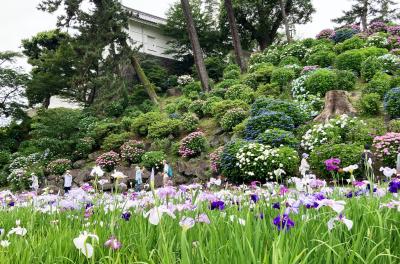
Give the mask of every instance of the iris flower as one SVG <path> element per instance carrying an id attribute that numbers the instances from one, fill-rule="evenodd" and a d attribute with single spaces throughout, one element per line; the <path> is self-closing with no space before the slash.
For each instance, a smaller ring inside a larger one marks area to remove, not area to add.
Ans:
<path id="1" fill-rule="evenodd" d="M 1 240 L 0 242 L 0 246 L 4 248 L 5 248 L 9 247 L 10 243 L 8 240 Z"/>
<path id="2" fill-rule="evenodd" d="M 342 222 L 344 224 L 345 224 L 349 231 L 350 230 L 351 230 L 353 226 L 353 221 L 349 220 L 350 219 L 345 218 L 345 216 L 341 214 L 338 215 L 340 216 L 335 217 L 330 219 L 327 224 L 328 226 L 329 231 L 333 229 L 335 225 L 335 221 Z"/>
<path id="3" fill-rule="evenodd" d="M 286 228 L 286 230 L 288 230 L 293 227 L 295 226 L 295 224 L 293 220 L 289 218 L 289 215 L 285 214 L 281 215 L 283 216 L 279 215 L 273 219 L 273 224 L 277 227 L 279 231 L 282 229 Z"/>
<path id="4" fill-rule="evenodd" d="M 170 209 L 163 205 L 160 206 L 156 207 L 155 207 L 151 209 L 146 213 L 144 215 L 145 218 L 148 218 L 150 223 L 154 225 L 158 225 L 164 213 L 168 214 L 171 217 L 175 219 L 176 217 L 173 212 L 174 211 Z"/>
<path id="5" fill-rule="evenodd" d="M 183 217 L 179 223 L 179 225 L 184 229 L 182 230 L 186 231 L 191 228 L 195 225 L 195 220 L 193 218 L 189 217 Z"/>
<path id="6" fill-rule="evenodd" d="M 127 212 L 123 212 L 121 216 L 121 218 L 125 220 L 125 221 L 129 221 L 131 216 L 131 214 L 128 210 Z"/>
<path id="7" fill-rule="evenodd" d="M 117 250 L 121 248 L 122 244 L 113 236 L 111 236 L 104 244 L 104 246 L 109 248 L 113 250 Z"/>
<path id="8" fill-rule="evenodd" d="M 101 177 L 104 175 L 104 171 L 102 170 L 100 166 L 95 166 L 91 171 L 90 175 L 92 176 L 96 176 Z"/>
<path id="9" fill-rule="evenodd" d="M 382 167 L 381 166 L 380 171 L 382 171 L 385 177 L 389 178 L 396 174 L 397 173 L 396 169 L 394 169 L 387 167 Z"/>
<path id="10" fill-rule="evenodd" d="M 217 209 L 222 211 L 222 209 L 223 211 L 225 207 L 225 203 L 223 201 L 219 200 L 217 201 L 215 201 L 211 202 L 211 206 L 210 209 L 213 210 Z"/>
<path id="11" fill-rule="evenodd" d="M 339 214 L 343 211 L 345 207 L 343 206 L 347 203 L 344 201 L 337 201 L 329 199 L 324 199 L 320 201 L 318 201 L 319 206 L 316 208 L 318 209 L 322 207 L 323 206 L 328 206 L 332 208 L 333 210 Z"/>
<path id="12" fill-rule="evenodd" d="M 197 222 L 202 223 L 210 224 L 210 221 L 208 216 L 206 216 L 208 215 L 203 213 L 199 215 L 198 215 L 196 219 Z"/>
<path id="13" fill-rule="evenodd" d="M 340 168 L 339 167 L 341 160 L 337 158 L 330 158 L 332 159 L 325 160 L 325 165 L 327 170 L 330 171 L 336 171 Z"/>
<path id="14" fill-rule="evenodd" d="M 98 242 L 99 240 L 98 236 L 94 234 L 89 233 L 86 231 L 82 232 L 81 232 L 79 236 L 73 239 L 73 242 L 76 248 L 82 252 L 87 258 L 91 258 L 93 255 L 94 250 L 93 246 L 89 243 L 87 242 L 88 238 L 92 238 L 93 240 Z"/>

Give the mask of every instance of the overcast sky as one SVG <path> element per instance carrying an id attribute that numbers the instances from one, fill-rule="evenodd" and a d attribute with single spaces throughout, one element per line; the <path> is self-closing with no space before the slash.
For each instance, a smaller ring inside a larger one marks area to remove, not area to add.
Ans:
<path id="1" fill-rule="evenodd" d="M 38 32 L 55 28 L 56 20 L 56 15 L 52 15 L 38 10 L 36 8 L 40 0 L 0 0 L 0 51 L 9 50 L 19 50 L 22 39 L 30 37 Z M 306 25 L 298 26 L 297 30 L 299 37 L 314 37 L 321 29 L 334 26 L 329 20 L 341 14 L 342 10 L 347 9 L 351 4 L 349 0 L 312 0 L 317 13 L 313 14 L 313 21 Z M 175 0 L 123 0 L 123 3 L 130 7 L 159 16 L 164 17 L 164 13 Z"/>

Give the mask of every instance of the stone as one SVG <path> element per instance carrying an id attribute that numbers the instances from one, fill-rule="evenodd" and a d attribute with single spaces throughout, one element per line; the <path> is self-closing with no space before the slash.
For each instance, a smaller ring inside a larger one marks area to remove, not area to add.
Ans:
<path id="1" fill-rule="evenodd" d="M 102 153 L 101 151 L 98 151 L 91 153 L 88 155 L 88 159 L 92 161 L 95 161 Z"/>
<path id="2" fill-rule="evenodd" d="M 72 166 L 74 169 L 80 169 L 84 167 L 86 163 L 86 161 L 84 160 L 77 160 L 79 161 L 75 161 Z"/>
<path id="3" fill-rule="evenodd" d="M 169 88 L 171 89 L 167 89 L 166 92 L 168 96 L 179 96 L 181 95 L 181 91 L 177 88 Z"/>

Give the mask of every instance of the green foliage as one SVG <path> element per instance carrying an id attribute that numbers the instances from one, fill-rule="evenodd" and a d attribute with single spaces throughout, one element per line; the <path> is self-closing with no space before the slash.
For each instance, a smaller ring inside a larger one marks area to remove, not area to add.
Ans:
<path id="1" fill-rule="evenodd" d="M 221 101 L 223 101 L 223 99 L 221 97 L 211 96 L 207 98 L 203 106 L 202 110 L 205 116 L 206 115 L 212 115 L 213 111 L 212 108 L 213 110 L 214 103 Z"/>
<path id="2" fill-rule="evenodd" d="M 194 99 L 192 98 L 197 98 L 200 92 L 202 91 L 200 82 L 198 81 L 194 82 L 191 82 L 185 85 L 182 89 L 183 94 L 188 97 Z"/>
<path id="3" fill-rule="evenodd" d="M 372 79 L 368 84 L 364 91 L 364 93 L 375 93 L 380 94 L 381 98 L 389 91 L 391 87 L 390 86 L 391 78 L 388 74 L 381 72 L 377 72 Z"/>
<path id="4" fill-rule="evenodd" d="M 167 137 L 170 135 L 178 135 L 180 131 L 180 127 L 183 123 L 179 120 L 175 119 L 161 119 L 157 121 L 148 125 L 148 138 L 153 139 L 158 139 Z"/>
<path id="5" fill-rule="evenodd" d="M 366 115 L 372 115 L 370 116 L 376 115 L 380 113 L 381 100 L 381 96 L 379 94 L 375 93 L 371 93 L 369 94 L 363 94 L 358 103 L 359 108 L 361 112 L 362 113 Z"/>
<path id="6" fill-rule="evenodd" d="M 291 81 L 295 78 L 295 73 L 292 69 L 284 67 L 282 68 L 277 68 L 272 71 L 271 77 L 271 81 L 272 83 L 276 83 L 281 87 L 287 87 Z"/>
<path id="7" fill-rule="evenodd" d="M 351 71 L 345 70 L 334 70 L 335 73 L 337 77 L 336 89 L 348 91 L 354 90 L 357 79 L 356 75 Z"/>
<path id="8" fill-rule="evenodd" d="M 240 108 L 244 110 L 248 110 L 249 108 L 248 104 L 240 100 L 221 100 L 223 101 L 218 101 L 213 103 L 211 107 L 211 112 L 214 117 L 218 119 L 222 118 L 222 117 L 228 110 L 236 108 Z"/>
<path id="9" fill-rule="evenodd" d="M 211 92 L 212 94 L 213 92 L 213 90 L 223 90 L 228 88 L 234 85 L 239 83 L 240 81 L 236 79 L 228 79 L 224 80 L 220 81 L 222 82 L 217 83 Z"/>
<path id="10" fill-rule="evenodd" d="M 120 128 L 118 124 L 109 120 L 105 119 L 107 120 L 98 121 L 94 126 L 93 130 L 89 132 L 89 136 L 91 136 L 95 140 L 97 144 L 101 144 L 102 140 L 110 134 L 113 133 L 118 133 Z"/>
<path id="11" fill-rule="evenodd" d="M 348 39 L 341 43 L 339 43 L 334 47 L 335 49 L 338 53 L 342 53 L 348 50 L 359 49 L 364 47 L 366 43 L 366 41 L 362 38 L 358 36 L 353 36 L 352 38 Z"/>
<path id="12" fill-rule="evenodd" d="M 271 128 L 273 129 L 268 129 L 258 135 L 255 140 L 260 143 L 266 145 L 270 145 L 268 146 L 275 147 L 288 146 L 292 148 L 298 148 L 299 146 L 299 142 L 296 138 L 293 132 L 287 131 L 281 129 L 275 128 Z"/>
<path id="13" fill-rule="evenodd" d="M 392 89 L 388 91 L 385 95 L 384 100 L 384 107 L 385 111 L 390 117 L 391 118 L 399 118 L 400 116 L 400 88 L 392 88 Z"/>
<path id="14" fill-rule="evenodd" d="M 101 147 L 103 150 L 108 151 L 114 150 L 115 151 L 119 150 L 120 146 L 125 142 L 132 138 L 132 134 L 129 132 L 122 132 L 124 133 L 115 134 L 111 134 L 106 137 L 105 138 Z"/>
<path id="15" fill-rule="evenodd" d="M 143 154 L 141 164 L 149 170 L 150 170 L 153 168 L 157 170 L 161 169 L 162 167 L 162 163 L 166 158 L 166 154 L 162 151 L 150 151 Z"/>
<path id="16" fill-rule="evenodd" d="M 301 63 L 299 59 L 297 57 L 293 56 L 287 56 L 282 58 L 279 64 L 280 67 L 282 67 L 286 65 L 291 65 L 295 64 L 297 65 L 301 65 Z"/>
<path id="17" fill-rule="evenodd" d="M 341 160 L 340 167 L 344 168 L 350 165 L 358 164 L 361 169 L 364 164 L 361 164 L 361 158 L 363 151 L 363 145 L 355 143 L 349 143 L 347 144 L 328 144 L 317 147 L 312 151 L 309 160 L 310 165 L 312 169 L 316 174 L 326 178 L 331 178 L 331 174 L 326 169 L 324 161 L 331 158 L 338 158 Z M 349 175 L 342 174 L 340 177 L 348 177 Z"/>
<path id="18" fill-rule="evenodd" d="M 118 117 L 122 115 L 125 109 L 123 102 L 117 101 L 115 101 L 110 103 L 105 107 L 104 111 L 108 117 Z"/>
<path id="19" fill-rule="evenodd" d="M 238 152 L 246 143 L 244 140 L 238 140 L 232 141 L 228 143 L 224 146 L 224 148 L 223 152 L 220 157 L 220 167 L 222 175 L 229 178 L 232 182 L 242 182 L 242 173 L 239 167 L 236 165 L 238 162 L 236 155 Z"/>
<path id="20" fill-rule="evenodd" d="M 232 100 L 241 100 L 246 103 L 251 103 L 254 99 L 254 91 L 248 86 L 241 84 L 237 84 L 228 88 L 225 94 L 225 99 Z"/>
<path id="21" fill-rule="evenodd" d="M 379 61 L 377 57 L 370 57 L 361 63 L 361 76 L 364 80 L 369 81 L 373 78 L 376 73 L 382 71 L 383 69 L 382 63 Z"/>
<path id="22" fill-rule="evenodd" d="M 86 158 L 88 154 L 90 154 L 94 147 L 96 142 L 95 141 L 93 138 L 89 137 L 79 138 L 78 140 L 75 147 L 74 157 L 77 159 Z"/>
<path id="23" fill-rule="evenodd" d="M 278 84 L 276 83 L 270 83 L 266 84 L 263 84 L 259 85 L 255 93 L 255 96 L 256 98 L 261 97 L 266 97 L 270 96 L 277 97 L 282 94 L 281 90 Z"/>
<path id="24" fill-rule="evenodd" d="M 136 118 L 134 120 L 131 126 L 132 131 L 141 136 L 147 136 L 148 132 L 148 128 L 153 124 L 166 118 L 165 114 L 163 114 L 159 112 L 147 112 L 149 113 L 142 114 Z"/>
<path id="25" fill-rule="evenodd" d="M 0 151 L 0 171 L 3 167 L 3 166 L 9 163 L 11 158 L 11 154 L 7 151 Z"/>
<path id="26" fill-rule="evenodd" d="M 146 75 L 150 81 L 158 87 L 159 87 L 163 90 L 165 90 L 169 88 L 169 75 L 167 69 L 162 66 L 161 66 L 160 62 L 155 59 L 147 57 L 143 60 L 141 60 L 141 66 Z"/>
<path id="27" fill-rule="evenodd" d="M 235 108 L 227 111 L 220 120 L 221 127 L 226 131 L 230 131 L 236 126 L 242 122 L 242 121 L 248 117 L 248 112 L 240 108 Z"/>
<path id="28" fill-rule="evenodd" d="M 318 94 L 322 96 L 324 96 L 327 91 L 336 89 L 335 88 L 337 83 L 337 76 L 333 71 L 326 69 L 318 69 L 311 73 L 309 77 L 306 79 L 305 84 L 306 90 L 312 94 L 316 95 Z"/>
<path id="29" fill-rule="evenodd" d="M 224 70 L 223 75 L 224 80 L 238 80 L 240 77 L 240 70 L 233 69 L 233 70 L 228 71 Z"/>
<path id="30" fill-rule="evenodd" d="M 336 30 L 332 39 L 336 42 L 334 43 L 339 43 L 349 39 L 353 37 L 357 32 L 356 30 L 349 28 L 342 28 L 337 30 Z"/>
<path id="31" fill-rule="evenodd" d="M 390 120 L 389 125 L 389 131 L 391 132 L 400 133 L 400 119 L 392 119 L 394 120 Z"/>
<path id="32" fill-rule="evenodd" d="M 379 56 L 387 53 L 387 50 L 374 47 L 367 47 L 369 48 L 365 48 L 354 50 L 350 50 L 343 53 L 337 56 L 335 63 L 335 66 L 340 70 L 350 70 L 355 72 L 360 73 L 361 69 L 361 65 L 364 60 L 371 56 Z"/>
<path id="33" fill-rule="evenodd" d="M 71 160 L 65 159 L 56 159 L 58 160 L 54 160 L 49 163 L 46 169 L 49 174 L 61 175 L 65 173 L 67 170 L 71 168 Z"/>
<path id="34" fill-rule="evenodd" d="M 184 131 L 189 132 L 191 132 L 196 131 L 199 125 L 199 118 L 193 113 L 185 113 L 181 118 L 181 126 Z"/>
<path id="35" fill-rule="evenodd" d="M 328 67 L 333 65 L 336 57 L 336 55 L 334 52 L 330 51 L 326 51 L 322 50 L 324 51 L 318 51 L 314 53 L 309 56 L 307 61 L 307 65 L 318 65 L 321 67 Z"/>
<path id="36" fill-rule="evenodd" d="M 219 81 L 221 78 L 223 74 L 224 69 L 226 65 L 224 62 L 223 58 L 222 58 L 219 56 L 210 56 L 212 57 L 207 57 L 204 61 L 209 77 L 215 81 Z"/>
<path id="37" fill-rule="evenodd" d="M 175 102 L 176 106 L 176 110 L 182 113 L 187 112 L 190 105 L 191 105 L 192 101 L 188 98 L 184 97 L 181 97 Z"/>
<path id="38" fill-rule="evenodd" d="M 204 100 L 194 100 L 189 106 L 188 110 L 193 113 L 200 117 L 203 117 L 204 113 L 203 114 L 203 109 L 205 102 Z"/>

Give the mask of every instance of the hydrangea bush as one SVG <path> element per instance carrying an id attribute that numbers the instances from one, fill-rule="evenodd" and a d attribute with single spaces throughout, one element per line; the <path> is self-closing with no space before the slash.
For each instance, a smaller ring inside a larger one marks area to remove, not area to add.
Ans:
<path id="1" fill-rule="evenodd" d="M 324 124 L 315 124 L 312 128 L 308 130 L 302 138 L 301 143 L 301 147 L 308 151 L 312 151 L 315 147 L 326 144 L 335 144 L 351 142 L 358 142 L 362 144 L 368 143 L 371 139 L 369 135 L 367 125 L 362 121 L 355 117 L 350 117 L 347 115 L 343 115 L 341 116 L 330 120 Z"/>
<path id="2" fill-rule="evenodd" d="M 60 175 L 62 175 L 67 170 L 71 168 L 71 160 L 67 159 L 58 159 L 50 162 L 47 166 L 47 172 L 51 174 Z"/>
<path id="3" fill-rule="evenodd" d="M 400 106 L 399 108 L 400 102 L 400 87 L 396 87 L 398 88 L 394 88 L 387 92 L 384 98 L 384 108 L 385 110 L 391 118 L 399 118 L 400 116 Z"/>
<path id="4" fill-rule="evenodd" d="M 109 172 L 110 172 L 114 169 L 117 164 L 119 160 L 119 154 L 113 151 L 111 151 L 109 152 L 103 153 L 103 154 L 99 156 L 96 160 L 96 165 Z"/>
<path id="5" fill-rule="evenodd" d="M 142 141 L 134 140 L 129 140 L 122 145 L 120 149 L 120 153 L 122 158 L 129 163 L 132 164 L 140 163 L 141 162 L 141 158 L 145 151 L 144 150 L 144 144 Z"/>
<path id="6" fill-rule="evenodd" d="M 143 154 L 141 163 L 142 163 L 143 166 L 149 170 L 151 170 L 153 167 L 155 170 L 159 170 L 162 168 L 163 164 L 163 160 L 167 159 L 166 158 L 166 154 L 162 151 L 149 151 L 144 154 Z"/>
<path id="7" fill-rule="evenodd" d="M 212 171 L 212 172 L 216 173 L 220 173 L 221 172 L 220 170 L 221 154 L 223 153 L 224 149 L 224 147 L 222 146 L 220 147 L 219 147 L 211 153 L 210 153 L 209 157 L 210 161 L 210 167 Z"/>
<path id="8" fill-rule="evenodd" d="M 377 158 L 383 161 L 384 165 L 391 167 L 394 167 L 396 163 L 397 154 L 400 146 L 400 133 L 389 132 L 384 135 L 380 136 L 376 136 L 373 141 L 373 144 L 375 155 Z"/>
<path id="9" fill-rule="evenodd" d="M 191 133 L 187 136 L 181 140 L 179 149 L 178 151 L 180 156 L 187 158 L 194 157 L 199 155 L 205 150 L 206 146 L 206 139 L 204 133 L 200 131 L 196 131 L 196 132 Z"/>

